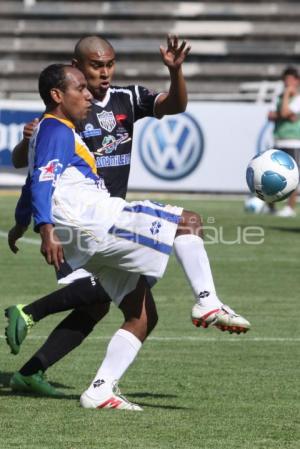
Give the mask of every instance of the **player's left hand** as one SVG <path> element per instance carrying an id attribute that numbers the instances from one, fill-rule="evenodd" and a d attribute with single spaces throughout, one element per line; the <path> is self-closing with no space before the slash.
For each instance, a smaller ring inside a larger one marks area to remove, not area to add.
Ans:
<path id="1" fill-rule="evenodd" d="M 64 257 L 63 248 L 59 239 L 54 230 L 54 226 L 50 224 L 45 224 L 40 226 L 41 246 L 40 250 L 45 259 L 48 264 L 53 265 L 58 271 L 60 269 L 60 265 L 64 263 Z"/>
<path id="2" fill-rule="evenodd" d="M 160 45 L 160 52 L 164 63 L 168 68 L 173 69 L 179 69 L 186 57 L 190 51 L 191 47 L 184 39 L 179 46 L 178 38 L 177 34 L 173 36 L 169 34 L 167 38 L 167 49 Z"/>
<path id="3" fill-rule="evenodd" d="M 25 233 L 27 229 L 27 226 L 23 226 L 16 223 L 9 231 L 8 234 L 8 245 L 12 252 L 16 254 L 19 250 L 19 249 L 16 245 L 17 240 L 21 238 Z"/>

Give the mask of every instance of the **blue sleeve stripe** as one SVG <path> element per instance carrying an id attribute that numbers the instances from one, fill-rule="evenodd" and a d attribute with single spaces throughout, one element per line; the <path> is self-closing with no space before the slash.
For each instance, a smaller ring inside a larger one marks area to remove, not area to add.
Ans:
<path id="1" fill-rule="evenodd" d="M 179 223 L 181 216 L 170 213 L 160 209 L 155 209 L 147 206 L 139 205 L 135 205 L 137 206 L 129 207 L 131 206 L 127 206 L 122 210 L 129 212 L 142 213 L 166 220 L 170 222 Z"/>
<path id="2" fill-rule="evenodd" d="M 150 248 L 166 255 L 170 255 L 172 251 L 172 246 L 162 243 L 160 243 L 155 240 L 139 234 L 123 229 L 112 226 L 108 232 L 113 235 L 120 238 L 131 241 L 140 245 Z"/>

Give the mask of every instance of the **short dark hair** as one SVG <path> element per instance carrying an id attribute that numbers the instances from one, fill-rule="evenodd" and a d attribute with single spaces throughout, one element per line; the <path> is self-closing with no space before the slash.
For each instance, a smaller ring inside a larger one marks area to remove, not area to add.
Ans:
<path id="1" fill-rule="evenodd" d="M 299 74 L 297 68 L 293 66 L 287 66 L 282 73 L 282 78 L 286 78 L 284 77 L 291 75 L 289 76 L 294 76 L 295 78 L 299 78 Z"/>
<path id="2" fill-rule="evenodd" d="M 63 91 L 67 90 L 66 89 L 66 82 L 65 69 L 73 66 L 66 64 L 51 64 L 44 69 L 40 74 L 39 79 L 39 93 L 42 99 L 46 106 L 50 106 L 53 105 L 53 100 L 51 96 L 51 90 L 54 88 L 58 88 Z"/>

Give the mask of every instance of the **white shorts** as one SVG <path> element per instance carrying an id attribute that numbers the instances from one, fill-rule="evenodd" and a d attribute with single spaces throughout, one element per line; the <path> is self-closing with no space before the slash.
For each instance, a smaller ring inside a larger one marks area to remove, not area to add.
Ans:
<path id="1" fill-rule="evenodd" d="M 126 294 L 135 289 L 140 275 L 145 275 L 160 279 L 163 275 L 171 253 L 175 236 L 182 212 L 182 208 L 174 206 L 158 204 L 147 200 L 125 203 L 122 210 L 117 214 L 113 224 L 104 237 L 101 230 L 101 237 L 97 226 L 89 230 L 87 240 L 83 231 L 82 235 L 83 241 L 81 245 L 89 256 L 89 260 L 82 266 L 76 266 L 76 257 L 70 259 L 67 254 L 76 255 L 76 247 L 78 240 L 71 241 L 64 247 L 68 262 L 74 270 L 78 268 L 83 268 L 94 275 L 98 277 L 103 287 L 114 302 L 118 305 Z M 97 222 L 101 224 L 101 216 Z M 62 226 L 62 220 L 60 220 L 60 230 Z M 70 228 L 70 222 L 68 218 L 68 225 Z"/>

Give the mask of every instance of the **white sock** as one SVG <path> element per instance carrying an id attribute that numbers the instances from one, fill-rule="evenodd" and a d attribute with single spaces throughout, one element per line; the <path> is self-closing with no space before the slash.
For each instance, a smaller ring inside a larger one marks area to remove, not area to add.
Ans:
<path id="1" fill-rule="evenodd" d="M 96 399 L 102 393 L 101 388 L 98 388 L 103 380 L 107 383 L 111 383 L 116 380 L 119 380 L 135 359 L 142 345 L 141 341 L 130 332 L 120 328 L 113 336 L 108 345 L 105 357 L 95 377 L 86 392 L 91 397 Z"/>
<path id="2" fill-rule="evenodd" d="M 209 292 L 209 296 L 201 298 L 201 305 L 210 305 L 214 307 L 220 307 L 222 304 L 217 297 L 214 283 L 209 261 L 204 245 L 204 241 L 201 237 L 191 234 L 184 234 L 175 238 L 174 243 L 174 248 L 175 254 L 184 271 L 196 299 L 198 299 L 200 292 Z"/>

